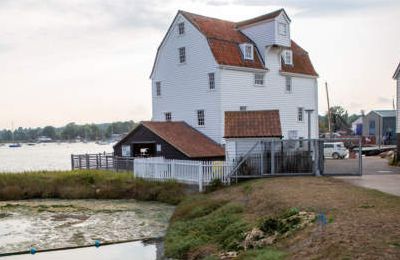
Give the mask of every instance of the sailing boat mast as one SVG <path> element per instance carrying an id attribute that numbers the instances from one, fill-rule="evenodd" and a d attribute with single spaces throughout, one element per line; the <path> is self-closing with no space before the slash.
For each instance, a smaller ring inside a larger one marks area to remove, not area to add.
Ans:
<path id="1" fill-rule="evenodd" d="M 330 138 L 332 138 L 332 134 L 331 121 L 331 113 L 329 97 L 328 85 L 326 81 L 325 83 L 326 91 L 327 100 L 328 110 L 328 129 L 330 134 Z"/>

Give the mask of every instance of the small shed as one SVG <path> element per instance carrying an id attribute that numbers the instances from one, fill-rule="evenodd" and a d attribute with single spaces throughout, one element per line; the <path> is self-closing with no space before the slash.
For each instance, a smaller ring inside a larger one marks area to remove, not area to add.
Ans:
<path id="1" fill-rule="evenodd" d="M 172 122 L 166 122 L 146 121 L 141 123 L 114 146 L 114 153 L 116 156 L 131 157 L 163 157 L 167 159 L 194 160 L 224 160 L 225 154 L 224 149 L 218 144 L 211 139 L 184 122 L 180 121 Z"/>
<path id="2" fill-rule="evenodd" d="M 382 145 L 387 144 L 387 145 L 396 143 L 396 110 L 373 110 L 367 114 L 363 119 L 363 136 L 368 137 L 375 137 L 376 143 Z"/>
<path id="3" fill-rule="evenodd" d="M 224 137 L 226 141 L 225 152 L 227 161 L 233 161 L 247 153 L 258 141 L 267 140 L 280 140 L 282 137 L 281 125 L 280 120 L 279 110 L 262 110 L 260 111 L 229 111 L 225 112 L 225 128 Z"/>

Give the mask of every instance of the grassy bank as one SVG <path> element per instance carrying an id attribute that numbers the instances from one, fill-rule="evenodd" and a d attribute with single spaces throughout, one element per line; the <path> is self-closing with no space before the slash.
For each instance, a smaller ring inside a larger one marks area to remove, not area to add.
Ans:
<path id="1" fill-rule="evenodd" d="M 203 195 L 190 196 L 179 204 L 172 218 L 165 240 L 165 252 L 167 256 L 183 259 L 218 259 L 222 254 L 238 253 L 238 259 L 276 259 L 291 258 L 302 259 L 306 258 L 331 259 L 371 258 L 396 259 L 400 258 L 400 197 L 393 196 L 376 191 L 353 186 L 336 179 L 312 177 L 308 178 L 280 178 L 252 181 Z M 256 246 L 244 250 L 249 233 L 255 228 L 262 230 L 268 239 L 273 238 L 268 245 Z M 300 228 L 292 229 L 299 223 L 295 212 L 308 212 L 316 217 L 312 222 Z"/>
<path id="2" fill-rule="evenodd" d="M 16 200 L 42 198 L 77 199 L 134 199 L 146 201 L 158 201 L 172 204 L 176 204 L 180 202 L 184 195 L 184 186 L 175 182 L 159 182 L 147 181 L 133 177 L 132 173 L 126 173 L 107 171 L 82 170 L 78 171 L 35 172 L 19 173 L 0 173 L 0 200 Z"/>

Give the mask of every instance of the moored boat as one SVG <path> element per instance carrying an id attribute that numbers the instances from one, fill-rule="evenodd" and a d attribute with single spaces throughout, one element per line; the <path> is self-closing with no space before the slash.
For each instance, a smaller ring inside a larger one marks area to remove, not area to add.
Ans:
<path id="1" fill-rule="evenodd" d="M 20 143 L 12 143 L 14 144 L 10 144 L 9 147 L 10 148 L 18 148 L 22 146 Z"/>

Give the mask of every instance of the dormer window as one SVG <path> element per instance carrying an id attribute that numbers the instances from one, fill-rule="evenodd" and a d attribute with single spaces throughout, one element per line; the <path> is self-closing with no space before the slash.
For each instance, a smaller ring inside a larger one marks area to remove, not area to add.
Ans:
<path id="1" fill-rule="evenodd" d="M 182 22 L 178 24 L 178 31 L 179 35 L 183 35 L 185 32 L 185 26 L 184 22 Z"/>
<path id="2" fill-rule="evenodd" d="M 287 65 L 293 65 L 293 55 L 291 50 L 285 50 L 284 52 L 283 50 L 283 54 L 282 52 L 284 63 Z"/>
<path id="3" fill-rule="evenodd" d="M 288 25 L 285 23 L 279 23 L 278 26 L 278 30 L 279 34 L 283 36 L 287 36 L 288 34 Z"/>
<path id="4" fill-rule="evenodd" d="M 253 45 L 248 43 L 243 43 L 245 44 L 241 44 L 240 47 L 241 49 L 245 60 L 253 60 L 254 58 L 254 49 Z"/>

